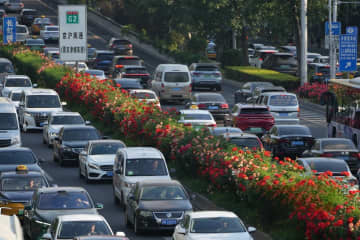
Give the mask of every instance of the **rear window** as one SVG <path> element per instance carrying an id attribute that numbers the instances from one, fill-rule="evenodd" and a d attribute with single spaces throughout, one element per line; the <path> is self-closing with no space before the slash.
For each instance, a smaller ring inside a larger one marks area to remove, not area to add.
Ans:
<path id="1" fill-rule="evenodd" d="M 269 110 L 266 108 L 242 108 L 240 114 L 270 114 Z"/>
<path id="2" fill-rule="evenodd" d="M 117 65 L 136 65 L 141 66 L 141 60 L 136 58 L 119 58 L 117 61 Z"/>
<path id="3" fill-rule="evenodd" d="M 137 81 L 116 81 L 116 84 L 120 84 L 120 87 L 126 89 L 142 89 L 142 85 Z"/>
<path id="4" fill-rule="evenodd" d="M 211 116 L 207 114 L 198 114 L 194 113 L 192 114 L 186 114 L 182 116 L 184 116 L 184 120 L 212 120 Z"/>
<path id="5" fill-rule="evenodd" d="M 26 39 L 26 44 L 31 45 L 44 45 L 44 43 L 43 39 L 28 39 L 27 41 Z"/>
<path id="6" fill-rule="evenodd" d="M 309 129 L 305 127 L 287 126 L 285 127 L 280 127 L 279 130 L 279 135 L 311 135 L 311 133 Z"/>
<path id="7" fill-rule="evenodd" d="M 211 94 L 207 95 L 198 95 L 197 100 L 200 102 L 225 102 L 225 100 L 223 96 L 219 94 Z"/>
<path id="8" fill-rule="evenodd" d="M 25 11 L 24 10 L 23 15 L 34 15 L 32 16 L 38 15 L 37 11 L 33 10 L 27 10 L 29 11 Z"/>
<path id="9" fill-rule="evenodd" d="M 0 152 L 0 164 L 10 164 L 14 165 L 23 164 L 34 164 L 36 163 L 36 159 L 31 151 L 20 151 L 15 150 L 11 151 L 6 151 Z"/>
<path id="10" fill-rule="evenodd" d="M 112 61 L 114 55 L 111 53 L 98 53 L 97 55 L 97 59 L 102 60 L 108 60 Z"/>
<path id="11" fill-rule="evenodd" d="M 12 93 L 11 96 L 11 100 L 14 101 L 20 101 L 21 95 L 21 93 Z"/>
<path id="12" fill-rule="evenodd" d="M 98 140 L 100 137 L 96 129 L 70 129 L 72 130 L 67 130 L 63 132 L 63 139 L 61 140 L 68 141 L 83 141 Z"/>
<path id="13" fill-rule="evenodd" d="M 218 68 L 215 66 L 197 66 L 196 69 L 196 71 L 218 71 Z"/>
<path id="14" fill-rule="evenodd" d="M 59 31 L 59 28 L 57 27 L 47 27 L 47 31 Z"/>
<path id="15" fill-rule="evenodd" d="M 330 68 L 326 67 L 320 67 L 319 69 L 318 67 L 318 72 L 321 73 L 325 74 L 329 74 L 330 70 Z"/>
<path id="16" fill-rule="evenodd" d="M 131 95 L 139 99 L 156 99 L 156 97 L 154 93 L 148 92 L 133 92 Z"/>
<path id="17" fill-rule="evenodd" d="M 325 150 L 356 150 L 356 148 L 352 142 L 347 140 L 332 140 L 328 141 L 322 141 L 322 149 Z"/>
<path id="18" fill-rule="evenodd" d="M 255 138 L 233 138 L 229 140 L 231 143 L 236 145 L 241 148 L 246 148 L 246 147 L 250 149 L 256 148 L 260 148 L 260 142 Z"/>
<path id="19" fill-rule="evenodd" d="M 115 45 L 120 45 L 131 44 L 130 41 L 126 40 L 116 40 L 112 43 Z"/>
<path id="20" fill-rule="evenodd" d="M 0 130 L 17 130 L 18 128 L 18 124 L 17 117 L 15 113 L 0 113 Z"/>
<path id="21" fill-rule="evenodd" d="M 129 68 L 131 69 L 126 69 L 126 73 L 129 74 L 146 74 L 148 73 L 146 69 L 140 68 Z"/>
<path id="22" fill-rule="evenodd" d="M 189 76 L 187 72 L 166 72 L 164 77 L 164 81 L 167 82 L 189 82 Z"/>
<path id="23" fill-rule="evenodd" d="M 29 79 L 25 78 L 10 78 L 6 80 L 5 87 L 31 87 L 31 83 Z"/>
<path id="24" fill-rule="evenodd" d="M 281 95 L 274 95 L 270 97 L 269 105 L 274 106 L 294 106 L 298 105 L 298 102 L 296 96 L 292 95 L 287 95 L 283 94 Z"/>
<path id="25" fill-rule="evenodd" d="M 22 26 L 16 26 L 16 33 L 26 33 L 26 27 Z"/>
<path id="26" fill-rule="evenodd" d="M 4 63 L 0 63 L 0 73 L 13 73 L 14 71 L 12 64 L 5 62 L 6 63 L 2 62 Z"/>
<path id="27" fill-rule="evenodd" d="M 348 170 L 345 162 L 335 161 L 334 162 L 328 161 L 309 161 L 308 163 L 310 167 L 312 170 L 316 170 L 319 173 L 323 172 L 330 171 L 334 173 L 340 173 L 345 171 L 347 172 Z"/>

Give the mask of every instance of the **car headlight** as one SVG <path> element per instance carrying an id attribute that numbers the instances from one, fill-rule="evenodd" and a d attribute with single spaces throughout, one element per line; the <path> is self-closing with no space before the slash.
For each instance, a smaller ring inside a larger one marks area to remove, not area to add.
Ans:
<path id="1" fill-rule="evenodd" d="M 71 153 L 72 149 L 72 148 L 67 146 L 63 146 L 63 151 L 70 151 Z"/>
<path id="2" fill-rule="evenodd" d="M 28 117 L 32 117 L 32 113 L 30 112 L 25 111 L 24 114 L 25 115 Z"/>
<path id="3" fill-rule="evenodd" d="M 89 168 L 100 170 L 100 168 L 97 164 L 93 163 L 88 163 Z"/>
<path id="4" fill-rule="evenodd" d="M 48 134 L 52 137 L 56 137 L 58 134 L 55 132 L 51 132 Z"/>
<path id="5" fill-rule="evenodd" d="M 124 182 L 125 187 L 130 188 L 134 187 L 136 184 L 137 183 Z"/>
<path id="6" fill-rule="evenodd" d="M 13 145 L 22 143 L 21 142 L 20 137 L 18 136 L 15 137 L 11 139 L 11 144 Z"/>
<path id="7" fill-rule="evenodd" d="M 150 217 L 154 214 L 150 211 L 141 210 L 139 213 L 140 216 L 146 217 Z"/>

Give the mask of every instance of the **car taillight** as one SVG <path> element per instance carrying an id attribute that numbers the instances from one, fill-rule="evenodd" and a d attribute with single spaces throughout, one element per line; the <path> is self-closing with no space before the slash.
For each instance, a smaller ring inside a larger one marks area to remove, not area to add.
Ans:
<path id="1" fill-rule="evenodd" d="M 131 44 L 129 44 L 128 47 L 131 48 L 134 46 Z"/>
<path id="2" fill-rule="evenodd" d="M 221 108 L 225 109 L 229 108 L 228 104 L 221 104 Z"/>
<path id="3" fill-rule="evenodd" d="M 222 75 L 219 73 L 215 73 L 213 74 L 217 77 L 220 77 Z"/>
<path id="4" fill-rule="evenodd" d="M 297 114 L 298 119 L 300 116 L 300 108 L 298 106 L 297 111 L 298 113 Z"/>
<path id="5" fill-rule="evenodd" d="M 190 123 L 184 123 L 184 126 L 192 126 L 192 124 Z"/>
<path id="6" fill-rule="evenodd" d="M 209 127 L 216 127 L 218 125 L 214 124 L 210 124 L 210 125 L 207 126 Z"/>
<path id="7" fill-rule="evenodd" d="M 322 76 L 324 74 L 322 73 L 317 73 L 314 75 L 318 76 Z"/>
<path id="8" fill-rule="evenodd" d="M 263 61 L 263 58 L 259 58 L 259 61 Z"/>
<path id="9" fill-rule="evenodd" d="M 331 153 L 324 153 L 319 156 L 323 157 L 331 157 L 335 156 Z"/>
<path id="10" fill-rule="evenodd" d="M 198 108 L 206 108 L 206 104 L 198 104 Z"/>

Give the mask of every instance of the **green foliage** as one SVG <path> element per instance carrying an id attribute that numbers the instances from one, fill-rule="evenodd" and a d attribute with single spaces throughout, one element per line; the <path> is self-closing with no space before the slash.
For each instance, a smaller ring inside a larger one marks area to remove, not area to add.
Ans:
<path id="1" fill-rule="evenodd" d="M 221 62 L 223 66 L 237 66 L 244 65 L 244 63 L 242 61 L 242 53 L 240 50 L 234 49 L 229 49 L 225 50 L 222 57 Z"/>
<path id="2" fill-rule="evenodd" d="M 62 66 L 58 66 L 60 67 L 48 68 L 47 68 L 41 72 L 38 76 L 40 85 L 49 88 L 55 88 L 57 83 L 60 81 L 63 76 L 70 72 L 69 68 L 64 67 Z"/>

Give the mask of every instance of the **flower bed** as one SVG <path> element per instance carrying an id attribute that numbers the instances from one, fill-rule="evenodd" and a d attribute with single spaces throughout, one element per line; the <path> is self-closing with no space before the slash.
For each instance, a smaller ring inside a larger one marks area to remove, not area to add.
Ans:
<path id="1" fill-rule="evenodd" d="M 44 79 L 45 84 L 57 82 L 56 89 L 64 100 L 68 102 L 71 107 L 81 108 L 91 113 L 94 118 L 111 128 L 113 132 L 137 144 L 157 147 L 164 153 L 168 160 L 174 164 L 177 169 L 192 177 L 201 176 L 209 180 L 209 191 L 219 191 L 235 194 L 239 201 L 247 201 L 257 208 L 265 215 L 271 216 L 274 224 L 281 222 L 288 228 L 298 228 L 298 235 L 304 235 L 308 239 L 360 239 L 360 219 L 358 190 L 351 192 L 347 195 L 343 194 L 344 186 L 338 184 L 336 180 L 330 178 L 331 172 L 319 175 L 305 176 L 301 167 L 291 159 L 279 160 L 272 160 L 270 152 L 266 151 L 253 152 L 240 150 L 221 139 L 211 136 L 207 130 L 195 131 L 178 123 L 177 116 L 174 112 L 162 112 L 155 106 L 144 103 L 130 97 L 106 80 L 99 81 L 87 75 L 60 72 L 62 67 L 49 65 L 44 71 L 58 72 L 55 79 Z M 14 57 L 18 57 L 20 53 L 15 53 Z M 44 64 L 48 63 L 46 58 Z"/>
<path id="2" fill-rule="evenodd" d="M 328 91 L 328 86 L 327 84 L 319 83 L 307 83 L 302 86 L 298 88 L 297 92 L 298 94 L 301 98 L 305 98 L 315 103 L 320 103 L 320 99 L 322 94 L 327 91 Z"/>

